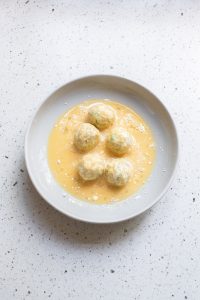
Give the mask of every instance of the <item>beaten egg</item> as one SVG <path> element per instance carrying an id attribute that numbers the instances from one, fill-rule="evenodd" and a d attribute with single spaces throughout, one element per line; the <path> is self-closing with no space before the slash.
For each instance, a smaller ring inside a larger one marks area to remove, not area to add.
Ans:
<path id="1" fill-rule="evenodd" d="M 142 117 L 130 108 L 118 102 L 103 99 L 101 100 L 87 100 L 77 105 L 59 117 L 50 133 L 48 143 L 48 160 L 49 166 L 57 182 L 69 193 L 79 199 L 97 204 L 107 204 L 116 201 L 122 200 L 135 193 L 147 180 L 151 173 L 155 157 L 155 144 L 152 131 Z M 109 166 L 107 170 L 100 170 L 100 163 L 95 165 L 90 162 L 96 157 L 103 161 L 105 165 Z M 132 166 L 127 165 L 123 173 L 123 165 L 126 160 Z M 116 169 L 120 174 L 120 182 L 118 179 L 118 175 L 114 173 Z M 83 126 L 87 127 L 87 131 L 81 132 Z M 122 158 L 116 157 L 119 153 Z M 119 144 L 121 139 L 124 144 Z M 86 154 L 79 150 L 87 151 Z M 88 123 L 86 126 L 82 124 Z M 95 140 L 91 139 L 93 136 Z"/>

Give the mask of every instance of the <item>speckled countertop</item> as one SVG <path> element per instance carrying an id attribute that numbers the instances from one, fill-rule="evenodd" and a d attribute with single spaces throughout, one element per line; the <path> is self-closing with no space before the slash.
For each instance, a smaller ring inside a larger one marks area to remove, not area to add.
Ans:
<path id="1" fill-rule="evenodd" d="M 186 299 L 200 300 L 200 194 L 200 32 L 200 2 L 183 0 L 175 1 L 56 1 L 16 1 L 0 0 L 0 153 L 1 157 L 0 178 L 0 299 L 4 300 L 17 299 L 92 299 L 121 300 L 125 299 L 150 300 Z M 28 177 L 24 162 L 24 137 L 27 125 L 36 109 L 46 96 L 69 80 L 94 73 L 116 74 L 135 80 L 150 89 L 161 98 L 170 111 L 178 126 L 181 146 L 180 161 L 177 177 L 168 193 L 158 204 L 145 214 L 125 223 L 107 226 L 89 225 L 72 220 L 60 214 L 44 202 L 34 189 Z"/>

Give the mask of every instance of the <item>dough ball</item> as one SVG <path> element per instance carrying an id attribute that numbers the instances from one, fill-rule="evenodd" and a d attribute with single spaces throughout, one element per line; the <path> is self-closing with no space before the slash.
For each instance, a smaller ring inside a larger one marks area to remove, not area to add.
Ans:
<path id="1" fill-rule="evenodd" d="M 131 176 L 132 169 L 132 165 L 129 160 L 123 159 L 113 159 L 107 164 L 106 173 L 106 178 L 108 183 L 115 186 L 119 187 L 123 186 L 127 184 Z"/>
<path id="2" fill-rule="evenodd" d="M 83 157 L 78 166 L 78 172 L 82 179 L 86 181 L 89 181 L 94 180 L 101 176 L 103 173 L 105 169 L 105 161 L 97 154 L 90 154 L 83 156 Z"/>
<path id="3" fill-rule="evenodd" d="M 115 115 L 114 110 L 108 105 L 106 105 L 102 103 L 98 103 L 98 104 L 93 105 L 89 108 L 88 113 L 88 122 L 92 124 L 101 130 L 108 128 L 110 126 L 114 123 Z"/>
<path id="4" fill-rule="evenodd" d="M 94 126 L 88 123 L 82 123 L 78 128 L 74 136 L 74 144 L 78 150 L 86 152 L 92 149 L 98 144 L 100 135 L 98 129 Z"/>
<path id="5" fill-rule="evenodd" d="M 117 128 L 113 128 L 107 138 L 106 143 L 107 147 L 113 154 L 118 155 L 122 155 L 128 152 L 130 149 L 132 145 L 132 140 L 133 142 L 132 136 L 124 129 L 120 127 L 115 127 Z"/>

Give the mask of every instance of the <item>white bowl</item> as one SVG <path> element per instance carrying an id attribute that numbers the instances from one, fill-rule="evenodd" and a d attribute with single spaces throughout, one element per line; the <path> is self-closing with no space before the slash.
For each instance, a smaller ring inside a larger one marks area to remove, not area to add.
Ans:
<path id="1" fill-rule="evenodd" d="M 78 79 L 68 83 L 49 96 L 38 109 L 27 131 L 25 142 L 25 158 L 28 171 L 31 179 L 35 187 L 42 197 L 51 205 L 59 211 L 69 216 L 79 220 L 95 223 L 110 223 L 122 221 L 136 216 L 142 213 L 156 203 L 166 192 L 172 180 L 177 163 L 178 155 L 178 143 L 177 132 L 174 123 L 167 110 L 157 97 L 145 88 L 138 84 L 124 78 L 104 75 L 96 75 Z M 59 184 L 54 179 L 48 166 L 47 155 L 47 144 L 49 134 L 56 120 L 61 114 L 80 102 L 92 98 L 107 98 L 112 99 L 133 108 L 137 113 L 143 117 L 153 131 L 156 144 L 156 161 L 151 175 L 147 181 L 138 192 L 125 200 L 120 202 L 107 205 L 98 205 L 92 204 L 79 200 L 68 194 L 64 197 L 65 192 Z"/>

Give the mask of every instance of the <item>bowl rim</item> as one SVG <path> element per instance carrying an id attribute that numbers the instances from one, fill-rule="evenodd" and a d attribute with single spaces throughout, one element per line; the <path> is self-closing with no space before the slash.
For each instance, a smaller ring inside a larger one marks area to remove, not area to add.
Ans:
<path id="1" fill-rule="evenodd" d="M 136 217 L 145 212 L 156 204 L 160 200 L 161 200 L 168 190 L 174 179 L 175 175 L 177 171 L 179 160 L 179 147 L 180 149 L 179 143 L 178 130 L 176 125 L 168 109 L 164 103 L 153 93 L 149 89 L 138 83 L 128 78 L 116 75 L 108 74 L 91 74 L 86 76 L 82 76 L 71 80 L 59 87 L 49 94 L 45 98 L 38 106 L 36 110 L 28 124 L 25 136 L 24 152 L 25 156 L 25 162 L 28 173 L 32 183 L 34 187 L 40 196 L 50 205 L 55 209 L 61 213 L 73 219 L 87 223 L 98 224 L 110 224 L 117 223 L 129 220 Z M 152 95 L 156 100 L 163 108 L 167 114 L 173 128 L 176 146 L 175 160 L 171 174 L 169 179 L 167 183 L 161 193 L 156 197 L 155 197 L 154 201 L 147 205 L 136 213 L 135 214 L 131 214 L 126 217 L 122 217 L 115 220 L 107 221 L 101 220 L 103 221 L 96 221 L 90 220 L 86 218 L 78 217 L 73 214 L 69 213 L 62 209 L 49 202 L 48 197 L 46 197 L 38 187 L 33 174 L 31 168 L 29 161 L 28 152 L 28 142 L 30 131 L 36 116 L 42 107 L 51 96 L 58 91 L 66 86 L 79 81 L 89 79 L 93 79 L 96 78 L 112 78 L 116 79 L 123 80 L 132 84 L 132 83 Z"/>

